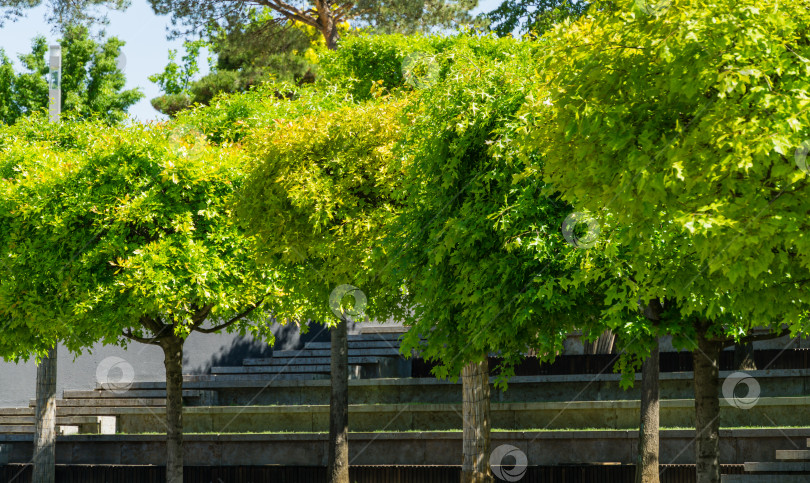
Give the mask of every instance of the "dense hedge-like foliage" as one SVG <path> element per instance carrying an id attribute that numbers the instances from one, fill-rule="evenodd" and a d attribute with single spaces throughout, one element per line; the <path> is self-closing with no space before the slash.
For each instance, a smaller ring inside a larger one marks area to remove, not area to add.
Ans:
<path id="1" fill-rule="evenodd" d="M 407 167 L 402 208 L 383 247 L 394 255 L 388 269 L 391 282 L 405 285 L 412 314 L 404 322 L 414 329 L 406 335 L 405 346 L 419 348 L 423 356 L 441 362 L 437 376 L 457 376 L 462 366 L 496 351 L 506 360 L 501 373 L 503 381 L 509 376 L 510 367 L 532 347 L 542 358 L 552 358 L 561 350 L 565 334 L 575 328 L 584 328 L 597 319 L 602 299 L 576 278 L 581 264 L 594 263 L 585 251 L 579 251 L 566 242 L 559 228 L 571 208 L 556 199 L 553 190 L 524 173 L 532 163 L 542 163 L 542 159 L 519 157 L 512 140 L 519 125 L 516 114 L 533 88 L 536 46 L 508 39 L 462 38 L 435 58 L 442 70 L 438 78 L 419 89 L 408 112 L 408 126 L 399 145 L 399 155 Z M 428 338 L 424 345 L 418 340 L 419 335 Z"/>
<path id="2" fill-rule="evenodd" d="M 640 298 L 665 297 L 679 305 L 681 324 L 671 330 L 694 341 L 694 318 L 715 321 L 711 332 L 718 337 L 744 335 L 753 326 L 791 325 L 795 331 L 806 331 L 809 302 L 805 284 L 810 278 L 810 242 L 806 236 L 808 204 L 806 149 L 810 135 L 809 87 L 810 1 L 721 0 L 708 3 L 676 0 L 657 10 L 643 10 L 626 0 L 617 12 L 593 16 L 557 27 L 545 37 L 549 50 L 544 57 L 537 91 L 524 110 L 529 138 L 524 151 L 546 154 L 544 178 L 563 192 L 564 198 L 613 220 L 610 237 L 628 249 L 630 277 L 641 288 Z M 632 305 L 635 298 L 616 294 L 617 302 Z"/>
<path id="3" fill-rule="evenodd" d="M 240 218 L 260 240 L 260 252 L 265 259 L 278 259 L 284 266 L 299 267 L 286 291 L 306 299 L 305 310 L 298 317 L 337 321 L 330 311 L 329 298 L 331 291 L 341 284 L 352 284 L 359 287 L 369 298 L 366 314 L 385 316 L 384 310 L 396 310 L 397 293 L 387 293 L 381 289 L 379 270 L 387 263 L 378 248 L 387 227 L 397 210 L 395 199 L 402 188 L 402 167 L 394 161 L 393 149 L 401 134 L 400 112 L 402 101 L 384 100 L 351 105 L 294 119 L 277 131 L 255 130 L 245 142 L 251 161 L 252 172 L 238 201 L 237 212 Z"/>
<path id="4" fill-rule="evenodd" d="M 212 146 L 193 132 L 171 129 L 172 125 L 112 127 L 90 122 L 66 122 L 53 126 L 38 116 L 0 131 L 0 254 L 4 276 L 0 278 L 0 319 L 5 325 L 0 343 L 0 354 L 9 357 L 26 356 L 29 350 L 41 350 L 59 339 L 76 352 L 98 340 L 120 342 L 123 329 L 143 337 L 142 318 L 147 317 L 172 325 L 177 335 L 186 335 L 199 320 L 192 319 L 208 306 L 210 319 L 220 320 L 241 311 L 273 292 L 278 273 L 253 261 L 252 242 L 234 222 L 229 212 L 232 197 L 244 178 L 245 160 L 240 150 Z M 264 325 L 250 327 L 269 335 Z M 41 335 L 31 341 L 31 332 Z"/>

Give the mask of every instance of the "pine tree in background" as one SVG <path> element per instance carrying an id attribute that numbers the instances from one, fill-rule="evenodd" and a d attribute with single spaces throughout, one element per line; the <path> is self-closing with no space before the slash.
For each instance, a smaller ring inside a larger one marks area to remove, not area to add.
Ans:
<path id="1" fill-rule="evenodd" d="M 114 37 L 97 40 L 91 37 L 87 28 L 80 26 L 67 27 L 60 43 L 63 49 L 63 74 L 62 78 L 63 110 L 67 113 L 73 112 L 82 117 L 98 116 L 110 122 L 117 122 L 125 117 L 127 109 L 144 96 L 138 89 L 124 90 L 125 82 L 121 52 L 124 42 Z M 24 70 L 18 73 L 4 51 L 0 48 L 0 123 L 13 124 L 21 117 L 48 108 L 48 85 L 46 79 L 48 68 L 46 57 L 48 46 L 44 37 L 40 36 L 33 39 L 31 53 L 18 56 Z"/>

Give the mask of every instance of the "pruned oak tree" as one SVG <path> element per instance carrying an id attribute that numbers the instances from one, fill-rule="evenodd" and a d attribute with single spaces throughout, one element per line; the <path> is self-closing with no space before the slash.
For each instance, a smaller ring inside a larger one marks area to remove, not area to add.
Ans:
<path id="1" fill-rule="evenodd" d="M 385 264 L 384 255 L 377 250 L 384 228 L 397 210 L 396 196 L 400 188 L 402 175 L 393 159 L 392 149 L 401 132 L 399 117 L 401 101 L 383 99 L 345 107 L 288 121 L 284 129 L 273 132 L 258 129 L 244 141 L 252 159 L 251 174 L 237 205 L 237 215 L 258 239 L 258 257 L 284 267 L 292 274 L 284 289 L 297 297 L 297 311 L 289 316 L 302 320 L 324 320 L 332 326 L 332 384 L 330 402 L 330 443 L 328 457 L 328 480 L 334 483 L 349 483 L 348 432 L 348 386 L 347 329 L 348 315 L 373 317 L 383 321 L 389 314 L 399 312 L 399 293 L 380 282 L 378 269 Z"/>
<path id="2" fill-rule="evenodd" d="M 543 66 L 544 86 L 524 111 L 533 142 L 527 145 L 546 154 L 545 179 L 562 192 L 563 197 L 610 220 L 605 226 L 612 239 L 627 250 L 629 273 L 646 300 L 657 297 L 672 304 L 677 316 L 670 318 L 665 331 L 674 334 L 676 343 L 694 350 L 697 482 L 719 482 L 719 355 L 724 345 L 753 341 L 752 327 L 765 326 L 775 333 L 808 333 L 806 284 L 810 277 L 806 214 L 808 208 L 806 155 L 810 124 L 806 77 L 809 71 L 808 2 L 727 0 L 706 4 L 685 0 L 674 0 L 663 8 L 643 9 L 626 0 L 616 12 L 565 23 L 545 36 L 549 48 Z"/>
<path id="3" fill-rule="evenodd" d="M 461 482 L 493 481 L 490 470 L 489 355 L 502 357 L 498 380 L 504 388 L 516 365 L 530 350 L 546 362 L 561 353 L 566 335 L 578 327 L 593 335 L 601 334 L 599 287 L 588 283 L 578 274 L 587 271 L 598 251 L 580 250 L 566 241 L 560 227 L 571 207 L 557 200 L 549 187 L 538 182 L 525 170 L 542 161 L 532 154 L 523 157 L 515 148 L 517 114 L 533 82 L 533 61 L 540 46 L 508 39 L 461 37 L 453 46 L 429 59 L 436 67 L 423 70 L 429 76 L 414 83 L 420 87 L 408 111 L 409 121 L 401 146 L 403 160 L 407 165 L 402 212 L 390 229 L 384 247 L 394 255 L 386 271 L 391 283 L 405 286 L 407 305 L 412 311 L 404 322 L 410 327 L 403 342 L 404 350 L 417 350 L 423 358 L 439 363 L 433 373 L 442 378 L 461 376 L 463 387 L 463 453 Z"/>
<path id="4" fill-rule="evenodd" d="M 18 305 L 8 309 L 17 329 L 55 334 L 69 349 L 77 353 L 97 341 L 126 345 L 129 340 L 158 346 L 164 351 L 166 376 L 167 482 L 183 483 L 182 381 L 183 343 L 192 332 L 206 333 L 235 329 L 273 338 L 266 322 L 268 297 L 280 306 L 278 273 L 264 265 L 258 266 L 251 255 L 252 242 L 234 222 L 230 214 L 230 199 L 242 180 L 244 160 L 239 151 L 210 146 L 204 140 L 191 136 L 171 135 L 166 127 L 129 126 L 115 129 L 99 122 L 64 122 L 57 127 L 47 126 L 38 116 L 2 133 L 3 170 L 23 173 L 3 182 L 3 257 L 14 278 L 12 282 L 3 281 L 0 299 L 5 310 L 16 297 Z M 28 309 L 33 305 L 55 309 Z"/>

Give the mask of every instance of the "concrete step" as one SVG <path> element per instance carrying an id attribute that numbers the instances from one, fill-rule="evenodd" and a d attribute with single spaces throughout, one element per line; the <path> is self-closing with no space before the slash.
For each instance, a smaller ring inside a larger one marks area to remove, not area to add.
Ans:
<path id="1" fill-rule="evenodd" d="M 34 425 L 0 425 L 0 434 L 32 434 L 36 431 Z"/>
<path id="2" fill-rule="evenodd" d="M 36 419 L 33 415 L 31 416 L 0 416 L 0 426 L 26 425 L 31 425 L 35 424 Z"/>
<path id="3" fill-rule="evenodd" d="M 273 357 L 325 357 L 329 358 L 331 354 L 330 350 L 303 350 L 279 350 L 273 352 Z"/>
<path id="4" fill-rule="evenodd" d="M 776 459 L 784 461 L 810 461 L 810 450 L 776 450 Z"/>
<path id="5" fill-rule="evenodd" d="M 98 417 L 92 416 L 73 416 L 69 417 L 56 417 L 56 425 L 72 425 L 93 424 L 98 422 Z M 0 425 L 6 426 L 15 425 L 34 425 L 36 421 L 35 416 L 0 416 Z"/>
<path id="6" fill-rule="evenodd" d="M 243 359 L 243 366 L 274 366 L 297 365 L 329 365 L 332 359 L 328 357 L 275 357 L 271 358 L 251 359 Z M 366 364 L 377 364 L 381 361 L 381 357 L 348 357 L 348 363 L 357 365 Z"/>
<path id="7" fill-rule="evenodd" d="M 351 352 L 354 349 L 384 348 L 388 348 L 399 349 L 400 345 L 399 341 L 390 341 L 387 340 L 383 341 L 348 341 L 348 347 Z"/>
<path id="8" fill-rule="evenodd" d="M 212 367 L 210 372 L 214 375 L 229 374 L 249 374 L 264 373 L 268 374 L 283 373 L 329 373 L 331 369 L 331 365 L 297 365 L 275 366 L 266 366 L 244 366 L 222 367 Z"/>
<path id="9" fill-rule="evenodd" d="M 166 399 L 156 398 L 104 398 L 82 399 L 77 398 L 75 399 L 57 399 L 56 404 L 57 408 L 62 407 L 123 407 L 166 406 Z M 36 400 L 31 399 L 28 405 L 32 408 L 36 406 Z"/>
<path id="10" fill-rule="evenodd" d="M 331 357 L 331 352 L 327 349 L 303 349 L 301 350 L 290 350 L 274 351 L 273 357 Z M 401 356 L 399 350 L 394 348 L 372 348 L 368 349 L 349 349 L 349 357 L 378 356 L 387 356 L 392 357 Z"/>
<path id="11" fill-rule="evenodd" d="M 57 408 L 57 417 L 97 416 L 117 416 L 128 413 L 134 412 L 150 414 L 154 414 L 160 418 L 165 418 L 166 406 L 154 406 L 152 407 L 67 407 Z"/>
<path id="12" fill-rule="evenodd" d="M 84 390 L 66 390 L 63 394 L 63 399 L 92 399 L 96 398 L 115 399 L 135 398 L 144 399 L 148 399 L 152 398 L 159 399 L 166 399 L 166 390 L 130 390 L 123 393 L 118 393 L 101 389 L 88 391 Z M 199 390 L 183 390 L 183 398 L 199 398 L 203 392 Z"/>
<path id="13" fill-rule="evenodd" d="M 399 349 L 399 341 L 394 339 L 357 339 L 355 340 L 349 339 L 349 350 L 360 349 L 388 348 Z M 304 349 L 309 349 L 326 350 L 332 348 L 332 342 L 308 342 L 304 345 Z"/>
<path id="14" fill-rule="evenodd" d="M 810 462 L 746 462 L 744 465 L 745 471 L 749 473 L 807 473 L 809 480 L 810 478 Z"/>
<path id="15" fill-rule="evenodd" d="M 352 341 L 348 342 L 348 348 L 350 352 L 356 349 L 383 348 L 399 349 L 399 342 L 397 341 L 381 340 L 383 341 Z M 331 342 L 311 342 L 305 344 L 303 350 L 331 350 Z"/>
<path id="16" fill-rule="evenodd" d="M 739 474 L 733 475 L 721 475 L 721 483 L 806 483 L 810 482 L 810 478 L 808 476 L 798 475 L 761 475 Z"/>
<path id="17" fill-rule="evenodd" d="M 35 409 L 31 407 L 26 408 L 0 408 L 0 416 L 35 416 Z"/>
<path id="18" fill-rule="evenodd" d="M 305 383 L 309 381 L 320 381 L 329 379 L 329 374 L 325 373 L 310 373 L 281 373 L 271 374 L 267 373 L 247 374 L 210 374 L 190 375 L 184 376 L 184 384 L 191 384 L 208 389 L 215 389 L 219 390 L 233 388 L 262 388 L 274 383 L 289 383 L 296 384 Z"/>
<path id="19" fill-rule="evenodd" d="M 348 341 L 363 341 L 386 340 L 398 340 L 404 335 L 406 331 L 393 331 L 389 332 L 365 332 L 358 334 L 347 334 Z"/>

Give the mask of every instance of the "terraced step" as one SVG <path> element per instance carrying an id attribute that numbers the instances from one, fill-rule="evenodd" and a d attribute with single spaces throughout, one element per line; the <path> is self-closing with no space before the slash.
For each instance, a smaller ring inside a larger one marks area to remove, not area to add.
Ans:
<path id="1" fill-rule="evenodd" d="M 383 348 L 390 348 L 399 349 L 400 345 L 399 341 L 394 341 L 385 340 L 381 341 L 362 341 L 348 342 L 348 347 L 350 351 L 354 349 Z"/>
<path id="2" fill-rule="evenodd" d="M 92 399 L 96 398 L 115 399 L 135 398 L 140 399 L 166 399 L 166 390 L 129 390 L 125 392 L 117 392 L 101 389 L 88 391 L 86 390 L 66 390 L 63 394 L 63 399 Z M 183 390 L 183 398 L 197 398 L 201 397 L 203 391 L 199 390 Z"/>
<path id="3" fill-rule="evenodd" d="M 348 348 L 350 352 L 356 349 L 383 348 L 399 349 L 399 345 L 398 341 L 385 340 L 377 341 L 362 341 L 348 342 Z M 309 342 L 304 345 L 303 350 L 327 350 L 331 349 L 331 342 Z"/>
<path id="4" fill-rule="evenodd" d="M 722 475 L 721 479 L 721 483 L 808 483 L 810 480 L 807 476 L 797 475 L 761 475 L 739 474 L 733 475 Z"/>
<path id="5" fill-rule="evenodd" d="M 95 416 L 118 416 L 122 414 L 128 414 L 134 412 L 141 414 L 149 414 L 154 415 L 162 419 L 165 418 L 165 406 L 142 406 L 138 407 L 65 407 L 61 408 L 57 407 L 57 417 Z"/>
<path id="6" fill-rule="evenodd" d="M 328 357 L 297 357 L 293 358 L 285 357 L 276 357 L 272 358 L 244 359 L 243 366 L 273 366 L 296 365 L 329 365 L 332 359 Z M 370 357 L 349 357 L 347 363 L 356 365 L 367 364 L 376 364 L 381 361 L 381 357 Z"/>
<path id="7" fill-rule="evenodd" d="M 32 434 L 36 431 L 34 425 L 0 425 L 0 434 Z"/>
<path id="8" fill-rule="evenodd" d="M 94 416 L 73 416 L 69 417 L 56 417 L 56 425 L 70 425 L 93 424 L 98 423 L 98 417 Z M 0 416 L 0 426 L 29 425 L 34 425 L 37 417 L 33 416 Z"/>
<path id="9" fill-rule="evenodd" d="M 313 349 L 291 350 L 282 350 L 273 352 L 273 357 L 289 357 L 293 358 L 302 357 L 330 357 L 331 353 L 327 345 L 327 349 Z M 350 357 L 375 356 L 387 356 L 391 357 L 402 356 L 397 348 L 370 348 L 368 349 L 361 349 L 351 350 Z"/>
<path id="10" fill-rule="evenodd" d="M 32 406 L 27 408 L 0 408 L 0 416 L 35 416 L 35 410 Z"/>
<path id="11" fill-rule="evenodd" d="M 810 461 L 810 450 L 776 450 L 776 459 L 786 461 L 803 461 L 805 460 Z"/>
<path id="12" fill-rule="evenodd" d="M 745 471 L 751 473 L 778 473 L 782 472 L 787 473 L 789 472 L 794 473 L 803 472 L 809 475 L 805 478 L 810 478 L 810 462 L 744 462 Z"/>
<path id="13" fill-rule="evenodd" d="M 141 407 L 166 406 L 166 399 L 160 398 L 118 398 L 98 398 L 88 399 L 84 398 L 66 399 L 60 399 L 56 400 L 57 409 L 61 407 L 65 408 L 72 407 Z M 32 408 L 36 406 L 36 400 L 32 399 L 28 404 Z"/>
<path id="14" fill-rule="evenodd" d="M 386 340 L 397 340 L 403 336 L 407 332 L 403 331 L 396 331 L 386 332 L 382 331 L 378 332 L 365 332 L 358 334 L 347 334 L 348 341 Z"/>
<path id="15" fill-rule="evenodd" d="M 222 367 L 211 367 L 211 373 L 215 375 L 224 374 L 248 374 L 265 373 L 269 374 L 282 373 L 313 373 L 317 372 L 324 373 L 329 373 L 331 369 L 331 365 L 298 365 L 270 366 L 266 365 L 264 366 L 244 366 Z"/>

